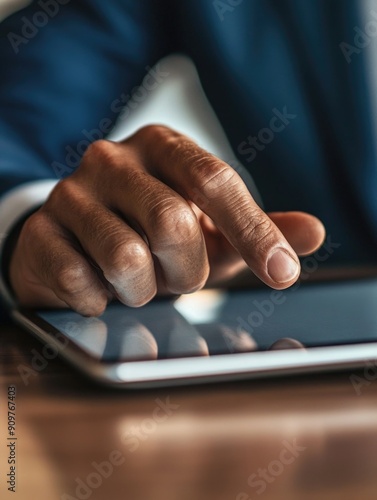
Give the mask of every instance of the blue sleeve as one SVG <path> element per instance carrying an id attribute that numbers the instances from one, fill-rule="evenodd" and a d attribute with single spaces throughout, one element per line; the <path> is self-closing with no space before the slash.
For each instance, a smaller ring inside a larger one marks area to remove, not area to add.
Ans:
<path id="1" fill-rule="evenodd" d="M 160 58 L 169 52 L 167 30 L 163 27 L 164 3 L 151 0 L 39 0 L 8 18 L 0 24 L 0 65 L 2 72 L 0 83 L 0 196 L 9 189 L 25 182 L 68 175 L 75 166 L 77 158 L 91 139 L 97 139 L 96 130 L 104 133 L 109 132 L 121 109 L 121 103 L 135 86 L 139 84 L 147 71 L 145 66 L 151 66 Z"/>

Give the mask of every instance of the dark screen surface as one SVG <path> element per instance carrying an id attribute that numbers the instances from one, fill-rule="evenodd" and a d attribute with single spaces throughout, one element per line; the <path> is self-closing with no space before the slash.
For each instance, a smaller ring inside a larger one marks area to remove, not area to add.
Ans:
<path id="1" fill-rule="evenodd" d="M 134 361 L 249 352 L 279 348 L 305 348 L 377 341 L 377 279 L 319 284 L 305 284 L 283 291 L 264 289 L 241 291 L 206 290 L 172 300 L 156 300 L 139 309 L 133 309 L 118 303 L 110 304 L 101 318 L 85 318 L 72 311 L 38 311 L 37 315 L 65 334 L 74 343 L 89 354 L 104 361 Z"/>

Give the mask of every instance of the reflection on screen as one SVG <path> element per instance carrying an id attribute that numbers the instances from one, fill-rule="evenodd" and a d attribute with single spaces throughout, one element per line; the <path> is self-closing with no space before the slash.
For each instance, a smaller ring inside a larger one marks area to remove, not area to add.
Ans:
<path id="1" fill-rule="evenodd" d="M 107 361 L 135 361 L 248 352 L 271 349 L 286 349 L 371 341 L 377 340 L 377 282 L 373 280 L 303 286 L 281 291 L 266 289 L 232 292 L 208 290 L 181 297 L 177 300 L 157 300 L 139 309 L 133 309 L 118 303 L 111 304 L 101 318 L 85 318 L 72 311 L 39 311 L 38 315 L 68 337 L 89 354 Z"/>

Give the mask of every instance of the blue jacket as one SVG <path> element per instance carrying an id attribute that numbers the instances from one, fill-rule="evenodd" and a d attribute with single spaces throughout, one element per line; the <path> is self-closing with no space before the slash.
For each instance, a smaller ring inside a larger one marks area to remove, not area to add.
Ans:
<path id="1" fill-rule="evenodd" d="M 68 145 L 74 150 L 83 138 L 82 130 L 91 131 L 105 117 L 113 124 L 121 106 L 110 106 L 115 97 L 128 92 L 143 79 L 146 66 L 151 66 L 164 56 L 175 52 L 186 53 L 195 62 L 205 91 L 225 130 L 238 159 L 248 168 L 260 191 L 267 210 L 303 210 L 315 214 L 324 222 L 332 240 L 341 244 L 332 257 L 332 263 L 371 262 L 375 260 L 377 236 L 377 168 L 366 67 L 366 51 L 357 49 L 348 62 L 341 42 L 353 43 L 355 26 L 363 26 L 357 0 L 105 0 L 39 0 L 1 22 L 0 64 L 0 195 L 18 184 L 68 174 L 69 168 L 64 171 Z"/>

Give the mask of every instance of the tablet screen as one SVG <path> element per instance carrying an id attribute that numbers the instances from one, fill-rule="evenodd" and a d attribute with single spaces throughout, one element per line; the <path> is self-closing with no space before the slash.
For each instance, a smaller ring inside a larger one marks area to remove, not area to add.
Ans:
<path id="1" fill-rule="evenodd" d="M 101 318 L 85 318 L 74 312 L 65 310 L 38 311 L 37 315 L 68 337 L 74 343 L 89 354 L 104 361 L 135 361 L 226 354 L 284 348 L 305 348 L 377 341 L 377 279 L 359 281 L 296 285 L 288 290 L 276 291 L 267 288 L 241 291 L 205 290 L 173 300 L 156 300 L 137 310 L 118 303 L 111 303 Z"/>

